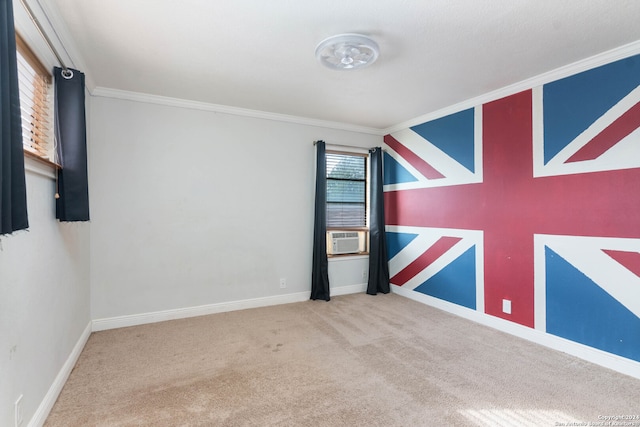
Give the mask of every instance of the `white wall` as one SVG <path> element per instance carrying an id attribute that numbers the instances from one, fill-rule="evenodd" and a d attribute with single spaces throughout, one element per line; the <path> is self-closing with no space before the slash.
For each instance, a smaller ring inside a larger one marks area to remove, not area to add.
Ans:
<path id="1" fill-rule="evenodd" d="M 14 402 L 22 393 L 24 421 L 22 425 L 26 426 L 38 408 L 90 321 L 89 304 L 89 223 L 74 223 L 60 224 L 55 219 L 55 184 L 53 179 L 32 171 L 36 169 L 51 174 L 51 170 L 32 161 L 27 161 L 29 169 L 26 174 L 29 218 L 30 226 L 28 231 L 17 232 L 10 236 L 1 238 L 0 269 L 0 426 L 14 426 Z"/>
<path id="2" fill-rule="evenodd" d="M 381 136 L 185 108 L 103 97 L 92 97 L 92 149 L 90 155 L 90 181 L 92 210 L 91 261 L 91 311 L 93 320 L 310 291 L 315 155 L 314 140 L 368 147 L 382 144 Z M 335 274 L 332 286 L 353 285 L 354 274 Z M 287 278 L 287 289 L 280 289 L 280 278 Z M 362 260 L 355 260 L 355 269 L 360 273 Z"/>
<path id="3" fill-rule="evenodd" d="M 14 402 L 22 394 L 23 426 L 36 425 L 42 422 L 73 362 L 73 358 L 86 337 L 90 323 L 89 251 L 90 223 L 59 223 L 55 218 L 55 182 L 52 168 L 25 158 L 29 224 L 29 230 L 17 232 L 10 236 L 0 238 L 0 426 L 14 426 Z M 17 29 L 48 69 L 58 64 L 18 0 L 14 0 L 13 4 Z M 39 9 L 31 2 L 37 14 Z"/>

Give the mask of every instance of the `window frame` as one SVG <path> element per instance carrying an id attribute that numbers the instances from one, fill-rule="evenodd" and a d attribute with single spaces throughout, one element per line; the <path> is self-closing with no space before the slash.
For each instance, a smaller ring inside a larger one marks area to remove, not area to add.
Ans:
<path id="1" fill-rule="evenodd" d="M 325 221 L 327 245 L 327 254 L 328 258 L 350 257 L 356 256 L 369 255 L 370 202 L 370 160 L 368 152 L 355 151 L 351 151 L 327 148 L 326 155 L 333 154 L 364 158 L 365 178 L 365 225 L 361 227 L 337 227 L 328 225 L 328 215 Z M 331 232 L 358 232 L 361 239 L 363 239 L 364 250 L 358 252 L 342 254 L 334 254 L 331 252 L 330 237 Z M 325 169 L 325 178 L 328 187 L 329 177 Z M 329 203 L 327 200 L 327 207 Z"/>
<path id="2" fill-rule="evenodd" d="M 16 51 L 28 64 L 42 81 L 46 88 L 46 92 L 45 99 L 41 99 L 42 105 L 46 109 L 46 113 L 37 117 L 36 121 L 44 125 L 45 129 L 43 139 L 47 155 L 42 155 L 27 148 L 24 143 L 25 136 L 23 134 L 23 152 L 26 157 L 56 169 L 61 169 L 61 165 L 56 160 L 57 155 L 55 145 L 53 130 L 54 113 L 53 96 L 54 87 L 52 81 L 53 80 L 52 73 L 45 67 L 25 40 L 17 31 L 16 34 Z M 22 116 L 24 112 L 21 105 L 21 119 L 26 120 Z M 20 100 L 22 105 L 23 100 L 21 95 Z M 22 85 L 22 81 L 18 84 Z M 33 121 L 29 120 L 33 124 Z"/>

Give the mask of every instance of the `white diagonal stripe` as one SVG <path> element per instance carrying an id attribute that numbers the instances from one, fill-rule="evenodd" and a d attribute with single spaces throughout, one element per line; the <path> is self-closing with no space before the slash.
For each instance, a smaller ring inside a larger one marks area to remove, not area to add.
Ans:
<path id="1" fill-rule="evenodd" d="M 482 108 L 477 106 L 474 110 L 474 172 L 470 171 L 435 145 L 414 131 L 409 128 L 390 134 L 400 143 L 431 165 L 445 177 L 443 178 L 429 179 L 423 175 L 414 167 L 389 146 L 386 147 L 387 153 L 408 171 L 417 178 L 417 181 L 384 185 L 384 191 L 391 191 L 446 186 L 482 182 Z"/>
<path id="2" fill-rule="evenodd" d="M 596 159 L 565 163 L 574 154 L 626 112 L 640 101 L 640 86 L 638 86 L 609 110 L 606 112 L 559 152 L 545 165 L 544 160 L 543 103 L 543 87 L 534 88 L 533 99 L 534 106 L 533 111 L 534 125 L 533 129 L 534 143 L 534 176 L 545 176 L 562 175 L 609 170 L 616 170 L 640 167 L 640 130 L 636 130 L 627 136 Z"/>
<path id="3" fill-rule="evenodd" d="M 539 240 L 577 268 L 610 295 L 637 316 L 640 317 L 640 278 L 635 274 L 606 254 L 602 249 L 636 252 L 640 252 L 640 239 L 570 236 L 557 236 L 545 235 Z"/>

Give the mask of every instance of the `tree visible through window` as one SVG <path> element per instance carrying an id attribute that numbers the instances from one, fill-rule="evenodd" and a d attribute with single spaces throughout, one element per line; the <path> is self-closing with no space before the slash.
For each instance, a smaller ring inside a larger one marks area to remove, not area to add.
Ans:
<path id="1" fill-rule="evenodd" d="M 327 229 L 342 228 L 366 228 L 366 214 L 367 210 L 366 199 L 366 157 L 355 154 L 334 153 L 328 152 L 326 156 L 327 162 Z"/>
<path id="2" fill-rule="evenodd" d="M 338 152 L 326 152 L 326 159 L 327 205 L 326 203 L 327 249 L 328 255 L 363 254 L 367 253 L 368 247 L 368 205 L 367 190 L 368 192 L 367 156 L 363 154 Z"/>

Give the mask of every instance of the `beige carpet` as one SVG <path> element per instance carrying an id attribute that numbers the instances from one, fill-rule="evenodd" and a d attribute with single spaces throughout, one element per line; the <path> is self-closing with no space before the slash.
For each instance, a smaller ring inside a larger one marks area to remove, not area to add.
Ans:
<path id="1" fill-rule="evenodd" d="M 213 315 L 93 333 L 45 425 L 50 426 L 512 426 L 557 426 L 569 422 L 599 423 L 604 416 L 640 414 L 640 381 L 457 317 L 399 296 L 357 294 L 332 298 L 331 302 L 313 301 Z"/>

